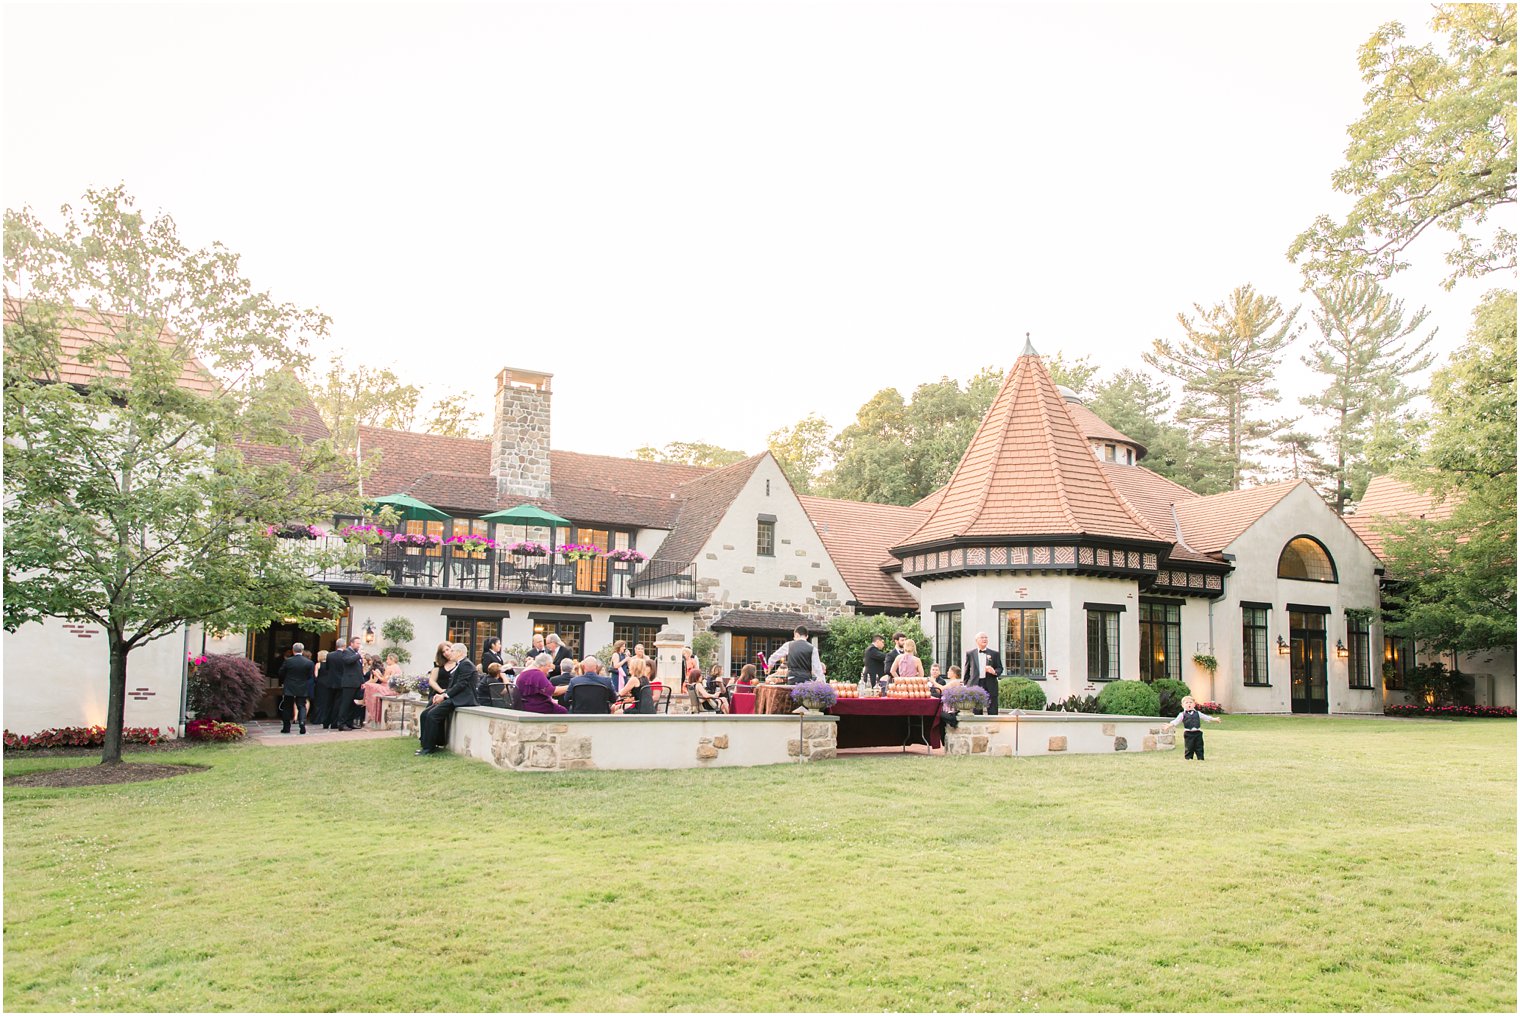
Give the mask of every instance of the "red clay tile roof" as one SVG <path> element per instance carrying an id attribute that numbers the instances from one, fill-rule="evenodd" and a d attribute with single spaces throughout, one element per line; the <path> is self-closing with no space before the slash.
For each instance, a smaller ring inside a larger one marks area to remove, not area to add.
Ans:
<path id="1" fill-rule="evenodd" d="M 82 363 L 78 357 L 88 347 L 109 341 L 126 320 L 123 316 L 107 312 L 98 313 L 86 308 L 73 308 L 73 314 L 58 328 L 59 350 L 59 375 L 54 381 L 85 386 L 99 376 L 99 369 L 93 364 Z M 215 394 L 221 389 L 215 378 L 187 347 L 179 384 L 185 389 L 205 395 Z M 25 322 L 35 303 L 6 296 L 4 300 L 4 322 L 9 325 Z M 120 356 L 107 357 L 108 373 L 115 377 L 127 377 L 130 372 L 130 364 Z M 158 338 L 161 344 L 172 350 L 178 344 L 177 339 L 167 331 L 162 331 Z"/>
<path id="2" fill-rule="evenodd" d="M 307 446 L 330 437 L 329 431 L 309 394 L 301 387 L 290 412 L 288 429 Z M 243 442 L 237 443 L 246 460 L 254 463 L 295 462 L 300 459 L 295 450 L 285 445 L 273 446 Z"/>
<path id="3" fill-rule="evenodd" d="M 867 607 L 916 610 L 919 604 L 912 593 L 883 571 L 883 561 L 889 559 L 889 548 L 919 527 L 927 516 L 927 512 L 911 507 L 876 504 L 799 495 L 799 500 L 813 523 L 828 553 L 847 584 L 854 599 Z"/>
<path id="4" fill-rule="evenodd" d="M 959 537 L 1011 538 L 1053 535 L 1081 535 L 1169 543 L 1171 538 L 1154 532 L 1115 491 L 1094 456 L 1080 426 L 1037 355 L 1020 355 L 947 485 L 943 497 L 920 528 L 902 540 L 900 548 L 923 546 Z"/>
<path id="5" fill-rule="evenodd" d="M 927 495 L 909 507 L 927 512 L 931 512 L 938 506 L 944 495 L 946 488 L 942 487 Z"/>
<path id="6" fill-rule="evenodd" d="M 360 443 L 366 461 L 378 454 L 377 466 L 365 482 L 366 493 L 377 495 L 405 492 L 439 508 L 467 515 L 479 515 L 525 503 L 537 504 L 575 522 L 666 529 L 674 527 L 682 502 L 671 497 L 681 486 L 713 472 L 706 468 L 558 451 L 550 451 L 551 495 L 548 499 L 528 499 L 513 495 L 498 498 L 496 481 L 490 474 L 490 440 L 447 437 L 361 426 Z"/>
<path id="7" fill-rule="evenodd" d="M 1381 560 L 1383 556 L 1385 537 L 1380 523 L 1400 517 L 1442 520 L 1449 518 L 1456 505 L 1450 498 L 1437 501 L 1433 494 L 1394 477 L 1385 475 L 1373 478 L 1369 485 L 1354 514 L 1344 516 L 1344 521 Z"/>
<path id="8" fill-rule="evenodd" d="M 1137 441 L 1119 431 L 1081 403 L 1068 401 L 1068 405 L 1084 436 L 1091 440 L 1126 443 L 1137 449 L 1137 461 L 1145 456 L 1147 449 Z"/>
<path id="9" fill-rule="evenodd" d="M 770 452 L 763 452 L 738 463 L 710 472 L 683 485 L 676 491 L 679 514 L 674 527 L 656 552 L 654 560 L 666 565 L 683 567 L 693 561 L 760 462 Z"/>
<path id="10" fill-rule="evenodd" d="M 1195 550 L 1206 553 L 1222 551 L 1299 485 L 1307 481 L 1297 480 L 1270 484 L 1203 497 L 1196 497 L 1176 504 L 1175 508 L 1186 543 Z"/>
<path id="11" fill-rule="evenodd" d="M 1166 560 L 1181 563 L 1196 562 L 1221 563 L 1218 558 L 1207 555 L 1179 542 L 1178 521 L 1173 505 L 1200 497 L 1196 493 L 1142 466 L 1104 462 L 1101 467 L 1115 489 L 1156 531 L 1174 542 Z"/>
<path id="12" fill-rule="evenodd" d="M 737 608 L 726 611 L 715 619 L 708 627 L 714 630 L 743 630 L 791 634 L 799 624 L 806 627 L 810 636 L 825 632 L 828 626 L 825 620 L 793 612 L 767 611 L 743 608 Z"/>

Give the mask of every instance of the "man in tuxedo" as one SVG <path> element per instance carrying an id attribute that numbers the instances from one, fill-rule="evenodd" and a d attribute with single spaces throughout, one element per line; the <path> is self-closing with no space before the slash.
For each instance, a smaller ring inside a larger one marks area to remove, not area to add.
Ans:
<path id="1" fill-rule="evenodd" d="M 304 735 L 306 731 L 308 701 L 313 691 L 315 665 L 311 659 L 304 654 L 304 644 L 296 643 L 291 646 L 292 656 L 283 661 L 278 675 L 282 685 L 282 695 L 278 709 L 282 720 L 282 733 L 290 733 L 293 715 L 298 716 L 300 733 Z"/>
<path id="2" fill-rule="evenodd" d="M 571 679 L 564 697 L 571 713 L 605 714 L 611 712 L 611 705 L 617 696 L 612 680 L 601 673 L 602 667 L 601 661 L 596 656 L 589 656 L 582 663 L 582 674 Z"/>
<path id="3" fill-rule="evenodd" d="M 870 685 L 876 686 L 886 671 L 886 658 L 884 650 L 885 636 L 878 632 L 872 639 L 871 645 L 865 650 L 864 659 L 864 675 Z"/>
<path id="4" fill-rule="evenodd" d="M 963 679 L 968 686 L 980 686 L 988 693 L 990 700 L 988 715 L 998 715 L 998 676 L 1004 671 L 999 651 L 988 649 L 988 634 L 980 631 L 975 637 L 976 647 L 966 653 L 962 669 Z"/>
<path id="5" fill-rule="evenodd" d="M 364 682 L 362 645 L 362 637 L 353 635 L 346 648 L 330 652 L 322 673 L 329 676 L 335 685 L 329 688 L 328 710 L 325 715 L 324 728 L 349 729 L 353 712 L 352 702 Z"/>
<path id="6" fill-rule="evenodd" d="M 892 639 L 894 644 L 894 648 L 886 653 L 884 660 L 884 664 L 883 675 L 890 674 L 892 665 L 898 656 L 902 655 L 903 645 L 906 637 L 903 632 L 898 631 L 893 634 Z"/>
<path id="7" fill-rule="evenodd" d="M 447 655 L 449 662 L 444 669 L 444 676 L 448 677 L 447 692 L 432 696 L 433 704 L 422 712 L 420 720 L 422 746 L 416 755 L 431 755 L 442 745 L 447 721 L 457 707 L 478 705 L 475 693 L 478 674 L 477 668 L 467 657 L 468 647 L 460 643 L 450 645 Z"/>
<path id="8" fill-rule="evenodd" d="M 573 663 L 573 652 L 563 644 L 558 635 L 552 633 L 547 636 L 544 650 L 551 655 L 551 665 L 552 669 L 549 673 L 552 679 L 559 671 L 563 662 L 569 659 Z"/>

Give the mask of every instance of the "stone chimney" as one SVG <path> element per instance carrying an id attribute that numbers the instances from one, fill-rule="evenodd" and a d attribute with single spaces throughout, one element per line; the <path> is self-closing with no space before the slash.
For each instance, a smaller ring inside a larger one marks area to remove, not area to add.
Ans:
<path id="1" fill-rule="evenodd" d="M 491 451 L 491 471 L 497 482 L 498 495 L 530 499 L 547 499 L 551 490 L 550 463 L 550 422 L 551 374 L 515 368 L 505 368 L 498 374 Z"/>

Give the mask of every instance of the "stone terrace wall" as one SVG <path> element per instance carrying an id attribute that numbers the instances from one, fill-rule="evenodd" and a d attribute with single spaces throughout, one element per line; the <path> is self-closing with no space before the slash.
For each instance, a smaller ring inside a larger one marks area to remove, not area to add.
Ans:
<path id="1" fill-rule="evenodd" d="M 1118 751 L 1145 751 L 1168 750 L 1176 745 L 1171 725 L 1158 718 L 1090 714 L 1042 713 L 989 716 L 961 716 L 958 728 L 945 728 L 945 742 L 948 755 L 1022 756 L 1067 753 L 1110 753 Z"/>
<path id="2" fill-rule="evenodd" d="M 455 753 L 480 759 L 504 770 L 542 772 L 594 769 L 662 769 L 749 766 L 835 758 L 837 718 L 822 715 L 798 716 L 651 715 L 594 716 L 561 714 L 551 716 L 485 707 L 468 707 L 456 711 L 451 720 L 449 749 Z"/>

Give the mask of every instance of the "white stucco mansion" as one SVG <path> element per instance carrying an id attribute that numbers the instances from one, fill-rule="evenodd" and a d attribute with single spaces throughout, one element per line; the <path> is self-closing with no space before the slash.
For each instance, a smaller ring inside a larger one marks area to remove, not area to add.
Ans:
<path id="1" fill-rule="evenodd" d="M 1302 482 L 1273 484 L 1201 498 L 1144 467 L 1146 450 L 1057 387 L 1034 350 L 1025 346 L 949 483 L 914 506 L 901 507 L 798 496 L 769 452 L 717 470 L 573 453 L 551 448 L 551 375 L 509 368 L 497 375 L 493 435 L 479 441 L 361 427 L 361 447 L 378 461 L 364 488 L 367 495 L 407 494 L 445 512 L 449 521 L 409 521 L 408 531 L 443 537 L 474 533 L 496 539 L 497 549 L 378 548 L 362 571 L 321 576 L 349 605 L 332 633 L 305 632 L 293 625 L 220 636 L 192 629 L 133 654 L 126 717 L 128 725 L 170 727 L 180 723 L 187 652 L 246 653 L 270 670 L 294 640 L 325 649 L 401 615 L 413 621 L 413 659 L 424 661 L 445 637 L 479 650 L 491 635 L 512 646 L 553 631 L 580 653 L 619 639 L 650 643 L 660 630 L 718 635 L 723 663 L 732 671 L 782 643 L 799 620 L 818 630 L 843 612 L 919 613 L 941 663 L 958 662 L 977 631 L 987 631 L 1011 673 L 1043 682 L 1048 700 L 1096 693 L 1108 680 L 1176 678 L 1235 712 L 1376 713 L 1400 695 L 1399 677 L 1414 660 L 1413 647 L 1385 636 L 1377 618 L 1382 570 L 1373 548 L 1367 502 L 1351 528 Z M 105 643 L 87 624 L 31 624 L 5 638 L 5 726 L 16 732 L 104 721 Z M 1462 662 L 1483 704 L 1515 705 L 1515 660 L 1512 650 Z M 529 556 L 501 549 L 518 539 L 637 551 L 645 561 Z M 482 516 L 523 505 L 537 506 L 570 522 L 553 530 L 483 521 Z M 326 434 L 314 411 L 291 422 L 309 437 Z M 377 596 L 366 578 L 374 570 L 391 577 L 390 593 Z M 1196 654 L 1216 657 L 1213 673 L 1193 661 Z"/>

